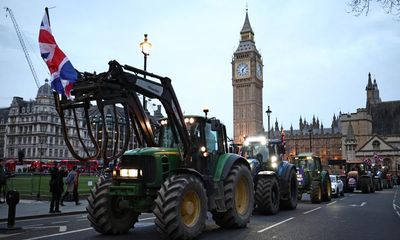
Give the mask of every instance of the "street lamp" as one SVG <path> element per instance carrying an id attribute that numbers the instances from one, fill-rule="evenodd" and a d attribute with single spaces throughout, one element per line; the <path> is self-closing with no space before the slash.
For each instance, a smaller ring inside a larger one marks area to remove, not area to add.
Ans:
<path id="1" fill-rule="evenodd" d="M 268 108 L 266 112 L 268 117 L 268 138 L 270 138 L 270 116 L 272 112 L 270 109 L 270 106 L 268 106 Z"/>
<path id="2" fill-rule="evenodd" d="M 148 41 L 147 34 L 144 34 L 144 41 L 140 43 L 140 45 L 141 51 L 144 56 L 144 71 L 146 71 L 147 67 L 147 56 L 149 56 L 150 51 L 152 47 L 152 44 Z M 144 94 L 143 96 L 143 107 L 145 111 L 146 109 L 146 100 Z M 144 74 L 144 78 L 146 78 L 146 74 Z"/>

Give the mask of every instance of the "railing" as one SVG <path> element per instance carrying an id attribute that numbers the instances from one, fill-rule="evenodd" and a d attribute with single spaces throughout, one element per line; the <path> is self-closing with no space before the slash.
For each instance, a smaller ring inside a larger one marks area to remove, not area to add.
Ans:
<path id="1" fill-rule="evenodd" d="M 49 190 L 50 173 L 17 173 L 14 177 L 7 179 L 7 186 L 9 190 L 17 190 L 22 197 L 32 198 L 36 198 L 38 195 L 44 198 L 51 198 L 51 193 Z M 79 192 L 80 197 L 88 195 L 91 188 L 95 185 L 98 180 L 99 176 L 87 176 L 82 173 L 79 177 L 78 194 Z M 66 190 L 66 186 L 64 184 L 64 191 Z"/>

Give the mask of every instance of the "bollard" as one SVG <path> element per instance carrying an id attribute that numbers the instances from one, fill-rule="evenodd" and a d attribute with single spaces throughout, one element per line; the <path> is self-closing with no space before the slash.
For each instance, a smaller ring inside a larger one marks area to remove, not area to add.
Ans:
<path id="1" fill-rule="evenodd" d="M 8 213 L 8 220 L 7 227 L 9 228 L 13 228 L 15 224 L 16 210 L 16 206 L 19 202 L 19 192 L 15 190 L 11 190 L 7 192 L 6 198 L 6 202 L 9 206 Z"/>

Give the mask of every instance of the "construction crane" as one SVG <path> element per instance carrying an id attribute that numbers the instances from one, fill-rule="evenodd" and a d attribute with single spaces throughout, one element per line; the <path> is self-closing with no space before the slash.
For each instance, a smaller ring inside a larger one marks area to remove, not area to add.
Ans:
<path id="1" fill-rule="evenodd" d="M 29 53 L 27 49 L 23 38 L 17 22 L 11 9 L 7 7 L 5 7 L 6 13 L 8 13 L 11 18 L 20 43 L 25 55 L 27 61 L 33 76 L 36 84 L 39 89 L 40 85 L 40 84 L 35 70 L 32 63 Z"/>

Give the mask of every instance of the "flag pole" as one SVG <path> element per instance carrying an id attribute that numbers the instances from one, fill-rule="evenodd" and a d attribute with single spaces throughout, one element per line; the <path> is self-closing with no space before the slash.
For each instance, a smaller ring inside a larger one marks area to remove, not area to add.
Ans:
<path id="1" fill-rule="evenodd" d="M 49 14 L 48 7 L 45 7 L 45 11 L 48 18 L 49 27 L 51 24 L 50 23 L 50 19 Z"/>

